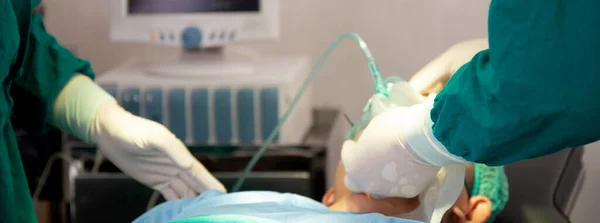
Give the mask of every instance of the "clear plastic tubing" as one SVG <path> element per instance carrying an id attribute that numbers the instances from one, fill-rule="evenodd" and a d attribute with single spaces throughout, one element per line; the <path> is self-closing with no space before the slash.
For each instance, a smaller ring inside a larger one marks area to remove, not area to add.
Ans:
<path id="1" fill-rule="evenodd" d="M 276 126 L 263 144 L 247 165 L 242 175 L 238 180 L 230 192 L 235 192 L 239 191 L 247 177 L 261 157 L 271 145 L 274 139 L 289 116 L 294 109 L 309 84 L 322 65 L 339 44 L 346 39 L 354 39 L 358 42 L 360 47 L 368 60 L 368 66 L 372 77 L 374 81 L 375 94 L 381 94 L 387 97 L 386 85 L 381 75 L 379 68 L 365 42 L 357 33 L 344 33 L 331 44 L 328 47 L 313 67 L 310 73 L 306 78 L 297 94 L 294 97 L 284 114 L 279 120 Z"/>

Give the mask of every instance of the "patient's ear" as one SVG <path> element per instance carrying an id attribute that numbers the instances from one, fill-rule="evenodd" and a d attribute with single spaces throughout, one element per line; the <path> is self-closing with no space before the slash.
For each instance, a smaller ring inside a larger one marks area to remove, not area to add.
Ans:
<path id="1" fill-rule="evenodd" d="M 328 207 L 332 205 L 335 201 L 335 196 L 334 189 L 332 188 L 330 188 L 325 194 L 322 199 L 322 204 Z"/>
<path id="2" fill-rule="evenodd" d="M 479 196 L 474 196 L 470 198 L 469 199 L 469 204 L 470 208 L 468 213 L 467 214 L 467 222 L 472 223 L 484 223 L 488 221 L 491 215 L 492 211 L 492 206 L 491 202 L 487 197 L 477 195 Z"/>
<path id="3" fill-rule="evenodd" d="M 453 213 L 452 222 L 463 223 L 484 223 L 488 221 L 491 215 L 491 201 L 487 197 L 483 196 L 474 196 L 469 199 L 468 206 L 469 206 L 467 210 L 462 209 L 465 207 L 454 207 L 452 210 Z"/>

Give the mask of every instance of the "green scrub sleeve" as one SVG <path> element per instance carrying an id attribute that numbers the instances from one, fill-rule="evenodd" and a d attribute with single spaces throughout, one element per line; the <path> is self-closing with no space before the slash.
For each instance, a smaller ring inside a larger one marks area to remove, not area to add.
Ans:
<path id="1" fill-rule="evenodd" d="M 600 139 L 600 87 L 596 86 L 600 83 L 600 24 L 599 1 L 571 0 L 497 0 L 491 2 L 489 14 L 489 50 L 482 51 L 460 69 L 437 96 L 431 114 L 434 136 L 453 154 L 473 162 L 491 165 L 505 165 L 519 160 L 539 157 L 572 147 L 584 145 Z"/>
<path id="2" fill-rule="evenodd" d="M 11 90 L 11 95 L 14 101 L 13 116 L 13 122 L 18 122 L 20 126 L 31 132 L 44 133 L 48 126 L 53 123 L 53 103 L 63 88 L 70 80 L 74 75 L 83 74 L 93 79 L 94 73 L 90 65 L 87 61 L 75 57 L 71 52 L 60 45 L 55 38 L 46 32 L 43 22 L 42 16 L 33 14 L 30 23 L 30 31 L 28 39 L 22 38 L 21 41 L 27 41 L 27 45 L 24 58 L 20 77 L 15 80 Z"/>

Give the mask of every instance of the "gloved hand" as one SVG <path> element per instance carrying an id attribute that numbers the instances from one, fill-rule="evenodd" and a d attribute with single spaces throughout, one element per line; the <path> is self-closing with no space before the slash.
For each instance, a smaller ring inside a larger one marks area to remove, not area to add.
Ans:
<path id="1" fill-rule="evenodd" d="M 441 166 L 468 163 L 462 159 L 451 154 L 433 137 L 431 129 L 432 124 L 429 114 L 432 104 L 428 102 L 407 107 L 397 107 L 377 115 L 373 118 L 364 130 L 357 141 L 349 140 L 344 143 L 341 156 L 346 173 L 344 181 L 347 188 L 354 192 L 370 194 L 376 198 L 395 197 L 413 198 L 419 194 L 434 180 Z"/>
<path id="2" fill-rule="evenodd" d="M 131 114 L 118 105 L 115 99 L 99 87 L 88 77 L 80 75 L 73 78 L 65 87 L 54 102 L 53 123 L 56 127 L 85 141 L 97 144 L 101 153 L 105 156 L 125 173 L 142 183 L 161 192 L 166 199 L 173 199 L 196 196 L 205 190 L 211 189 L 226 191 L 223 185 L 207 171 L 205 167 L 194 158 L 184 144 L 163 125 Z"/>
<path id="3" fill-rule="evenodd" d="M 207 171 L 207 169 L 194 158 L 184 144 L 173 134 L 161 124 L 133 115 L 126 111 L 115 102 L 106 102 L 96 113 L 92 121 L 90 132 L 91 139 L 96 142 L 101 152 L 112 162 L 128 175 L 162 193 L 166 199 L 176 199 L 186 197 L 194 197 L 205 190 L 214 189 L 225 191 L 223 185 Z"/>
<path id="4" fill-rule="evenodd" d="M 434 93 L 438 93 L 443 88 L 454 73 L 461 67 L 468 62 L 479 52 L 489 48 L 487 39 L 477 39 L 459 43 L 451 47 L 445 52 L 433 60 L 414 75 L 409 82 L 417 91 L 424 95 L 428 95 Z"/>

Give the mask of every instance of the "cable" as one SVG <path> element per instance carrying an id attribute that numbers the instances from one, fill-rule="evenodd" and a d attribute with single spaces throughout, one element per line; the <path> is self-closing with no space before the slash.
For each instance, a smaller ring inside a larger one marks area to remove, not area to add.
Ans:
<path id="1" fill-rule="evenodd" d="M 37 186 L 36 187 L 33 197 L 33 200 L 36 201 L 38 200 L 43 188 L 50 173 L 51 168 L 55 161 L 60 158 L 66 162 L 70 165 L 74 162 L 73 158 L 62 152 L 60 152 L 51 156 L 46 165 L 43 171 Z M 78 169 L 80 173 L 84 171 L 82 169 Z"/>
<path id="2" fill-rule="evenodd" d="M 100 151 L 98 150 L 97 149 L 94 159 L 93 166 L 91 171 L 93 174 L 97 174 L 99 172 L 99 168 L 100 168 L 102 161 L 103 163 L 104 158 Z"/>
<path id="3" fill-rule="evenodd" d="M 301 86 L 300 90 L 294 97 L 291 103 L 288 107 L 283 116 L 279 119 L 278 123 L 264 143 L 250 161 L 246 167 L 241 177 L 238 180 L 230 192 L 235 192 L 239 191 L 247 177 L 260 158 L 266 151 L 266 150 L 272 143 L 274 139 L 278 134 L 282 125 L 288 118 L 306 89 L 309 83 L 310 83 L 321 66 L 326 60 L 335 48 L 345 39 L 350 38 L 357 40 L 360 47 L 368 60 L 368 64 L 371 75 L 374 81 L 375 92 L 387 96 L 386 85 L 382 77 L 378 66 L 375 62 L 372 55 L 367 46 L 366 42 L 356 33 L 344 33 L 330 45 L 328 47 L 313 67 L 311 71 Z"/>
<path id="4" fill-rule="evenodd" d="M 348 115 L 345 113 L 343 115 L 344 117 L 351 127 L 352 127 L 354 126 L 354 122 L 352 122 Z"/>

